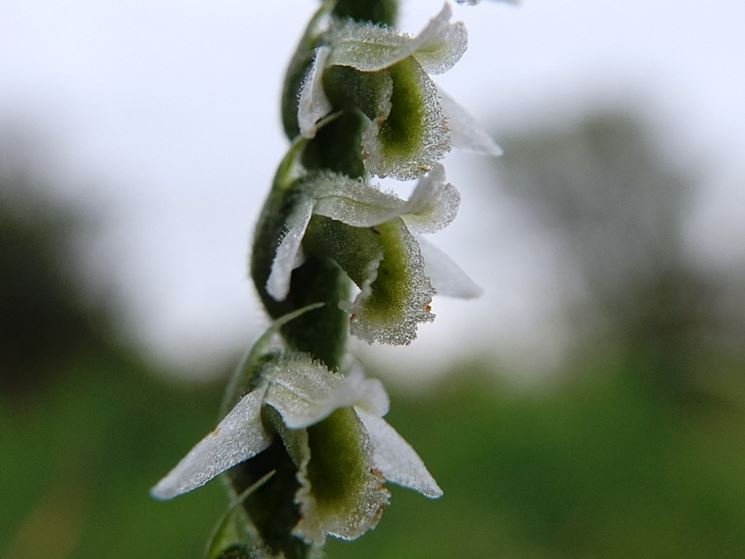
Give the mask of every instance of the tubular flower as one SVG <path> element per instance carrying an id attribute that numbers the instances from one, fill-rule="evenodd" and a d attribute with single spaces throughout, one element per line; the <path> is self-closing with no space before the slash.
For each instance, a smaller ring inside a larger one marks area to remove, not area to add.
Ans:
<path id="1" fill-rule="evenodd" d="M 401 179 L 416 178 L 428 171 L 452 147 L 462 147 L 493 155 L 501 155 L 501 150 L 467 113 L 435 85 L 428 74 L 438 74 L 447 71 L 461 58 L 467 47 L 467 31 L 461 22 L 450 23 L 451 10 L 447 3 L 420 33 L 413 37 L 385 26 L 331 18 L 327 29 L 314 53 L 312 63 L 300 90 L 298 104 L 298 123 L 300 134 L 310 139 L 317 133 L 319 121 L 328 114 L 353 108 L 361 113 L 367 124 L 361 140 L 363 159 L 367 172 L 383 177 L 389 176 Z"/>
<path id="2" fill-rule="evenodd" d="M 223 472 L 265 451 L 278 436 L 296 467 L 299 486 L 294 499 L 300 510 L 300 519 L 292 532 L 309 543 L 322 545 L 327 535 L 353 540 L 375 526 L 390 496 L 382 484 L 386 480 L 415 490 L 430 498 L 440 497 L 443 493 L 414 450 L 383 418 L 389 407 L 388 396 L 379 380 L 365 378 L 360 370 L 354 370 L 345 376 L 330 371 L 303 354 L 284 351 L 280 356 L 275 356 L 258 369 L 256 387 L 242 397 L 211 433 L 199 442 L 152 490 L 153 497 L 168 499 L 199 487 Z"/>
<path id="3" fill-rule="evenodd" d="M 286 230 L 277 248 L 266 288 L 268 293 L 277 300 L 283 300 L 288 295 L 292 270 L 303 262 L 304 255 L 332 257 L 360 289 L 354 301 L 341 304 L 350 314 L 352 333 L 371 343 L 375 341 L 393 344 L 407 344 L 415 338 L 418 324 L 434 319 L 428 308 L 433 295 L 440 294 L 464 298 L 477 297 L 481 291 L 449 258 L 415 235 L 437 232 L 451 223 L 457 214 L 460 196 L 454 186 L 446 182 L 442 165 L 436 164 L 430 172 L 419 180 L 410 198 L 404 201 L 393 194 L 384 192 L 361 179 L 354 179 L 332 172 L 313 173 L 304 178 L 296 188 L 295 204 L 285 221 Z"/>

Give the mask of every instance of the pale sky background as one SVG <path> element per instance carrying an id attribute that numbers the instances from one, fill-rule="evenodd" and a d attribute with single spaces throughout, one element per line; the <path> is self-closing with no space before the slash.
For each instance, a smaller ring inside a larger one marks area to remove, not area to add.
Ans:
<path id="1" fill-rule="evenodd" d="M 92 296 L 120 298 L 123 335 L 145 347 L 153 360 L 196 378 L 249 342 L 265 320 L 245 273 L 249 236 L 276 165 L 288 146 L 279 126 L 278 97 L 285 64 L 316 2 L 309 0 L 273 2 L 226 0 L 0 0 L 0 122 L 32 125 L 42 146 L 37 155 L 60 197 L 100 217 L 100 234 L 86 241 L 91 251 L 83 265 Z M 437 81 L 478 118 L 506 131 L 569 119 L 586 108 L 613 103 L 636 108 L 649 118 L 665 152 L 706 175 L 708 183 L 688 232 L 700 257 L 712 266 L 729 267 L 745 261 L 745 27 L 745 2 L 734 0 L 526 0 L 518 7 L 486 2 L 476 7 L 454 6 L 455 18 L 467 22 L 471 45 L 462 62 Z M 433 241 L 452 254 L 487 292 L 480 301 L 435 301 L 436 322 L 422 328 L 420 338 L 408 349 L 387 351 L 374 346 L 373 353 L 402 370 L 423 363 L 436 373 L 451 357 L 466 355 L 486 340 L 508 361 L 536 366 L 551 362 L 564 340 L 555 304 L 568 288 L 561 277 L 555 277 L 549 249 L 526 231 L 519 214 L 509 207 L 487 207 L 480 193 L 484 188 L 469 170 L 477 155 L 455 155 L 446 160 L 449 178 L 463 193 L 462 217 Z M 442 7 L 438 1 L 410 0 L 405 2 L 403 27 L 414 32 Z"/>

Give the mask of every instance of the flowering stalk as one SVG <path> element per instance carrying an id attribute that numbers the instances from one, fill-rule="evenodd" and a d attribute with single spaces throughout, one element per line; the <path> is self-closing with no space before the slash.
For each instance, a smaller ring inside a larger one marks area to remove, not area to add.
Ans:
<path id="1" fill-rule="evenodd" d="M 454 145 L 498 156 L 499 148 L 454 101 L 436 87 L 429 75 L 447 71 L 464 53 L 468 37 L 462 23 L 452 23 L 448 4 L 414 37 L 395 31 L 397 0 L 325 0 L 310 22 L 288 67 L 282 98 L 283 126 L 292 146 L 280 164 L 256 228 L 251 257 L 251 275 L 264 307 L 275 321 L 247 355 L 227 389 L 220 422 L 151 492 L 162 500 L 190 491 L 225 471 L 233 503 L 219 524 L 207 552 L 209 558 L 245 557 L 302 559 L 320 549 L 328 535 L 352 540 L 375 526 L 390 497 L 382 482 L 390 481 L 434 498 L 443 493 L 413 449 L 383 418 L 390 402 L 380 381 L 367 378 L 345 347 L 350 333 L 372 343 L 407 344 L 415 338 L 418 324 L 433 320 L 430 305 L 435 294 L 471 298 L 481 290 L 446 256 L 420 237 L 446 227 L 457 215 L 460 193 L 447 181 L 439 160 Z M 407 201 L 376 187 L 374 176 L 418 181 Z"/>

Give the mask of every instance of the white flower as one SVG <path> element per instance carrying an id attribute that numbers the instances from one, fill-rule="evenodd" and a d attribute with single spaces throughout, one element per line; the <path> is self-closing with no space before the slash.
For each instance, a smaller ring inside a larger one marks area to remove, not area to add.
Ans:
<path id="1" fill-rule="evenodd" d="M 267 292 L 277 300 L 284 300 L 289 291 L 291 271 L 303 261 L 303 252 L 333 258 L 359 288 L 361 292 L 345 308 L 350 314 L 353 333 L 369 342 L 377 341 L 401 345 L 409 343 L 416 337 L 417 324 L 434 319 L 428 308 L 434 294 L 468 298 L 476 297 L 482 292 L 454 262 L 435 248 L 414 235 L 437 232 L 451 223 L 458 211 L 460 196 L 454 186 L 446 182 L 442 165 L 436 164 L 430 173 L 422 177 L 408 200 L 403 200 L 359 180 L 329 172 L 312 174 L 306 179 L 286 220 L 286 231 L 278 245 L 266 286 Z M 311 217 L 318 216 L 310 228 Z"/>
<path id="2" fill-rule="evenodd" d="M 365 378 L 359 369 L 345 376 L 331 371 L 302 354 L 286 353 L 263 366 L 258 387 L 242 397 L 211 433 L 204 438 L 151 491 L 156 498 L 168 499 L 197 488 L 221 473 L 263 451 L 279 436 L 296 467 L 300 487 L 294 499 L 300 510 L 300 519 L 293 532 L 310 543 L 322 544 L 327 534 L 347 539 L 356 538 L 375 526 L 390 495 L 383 486 L 384 480 L 413 489 L 430 498 L 441 497 L 442 491 L 410 445 L 382 418 L 388 411 L 388 397 L 379 380 Z M 261 411 L 268 407 L 277 412 L 282 421 L 277 424 L 264 424 Z"/>
<path id="3" fill-rule="evenodd" d="M 348 100 L 352 106 L 360 107 L 369 124 L 362 140 L 366 168 L 371 174 L 407 179 L 415 178 L 428 171 L 452 147 L 462 147 L 492 155 L 501 155 L 501 150 L 475 120 L 438 88 L 428 75 L 446 72 L 460 59 L 467 47 L 467 32 L 461 22 L 450 23 L 451 9 L 446 3 L 440 13 L 417 35 L 413 37 L 383 26 L 349 20 L 331 20 L 324 43 L 316 49 L 314 59 L 299 94 L 298 121 L 301 133 L 306 138 L 314 137 L 320 120 L 334 109 L 335 104 L 344 105 Z M 323 81 L 334 67 L 351 68 L 369 77 L 367 81 L 353 86 L 348 76 L 328 92 Z"/>

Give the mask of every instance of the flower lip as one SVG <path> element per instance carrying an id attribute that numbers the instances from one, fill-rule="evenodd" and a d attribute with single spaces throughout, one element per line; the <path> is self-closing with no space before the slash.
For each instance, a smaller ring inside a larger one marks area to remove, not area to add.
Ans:
<path id="1" fill-rule="evenodd" d="M 322 74 L 327 62 L 330 52 L 330 47 L 322 46 L 315 49 L 313 61 L 300 91 L 298 99 L 298 124 L 302 137 L 311 138 L 315 136 L 316 128 L 316 123 L 331 112 L 333 108 L 324 91 L 322 83 Z"/>

